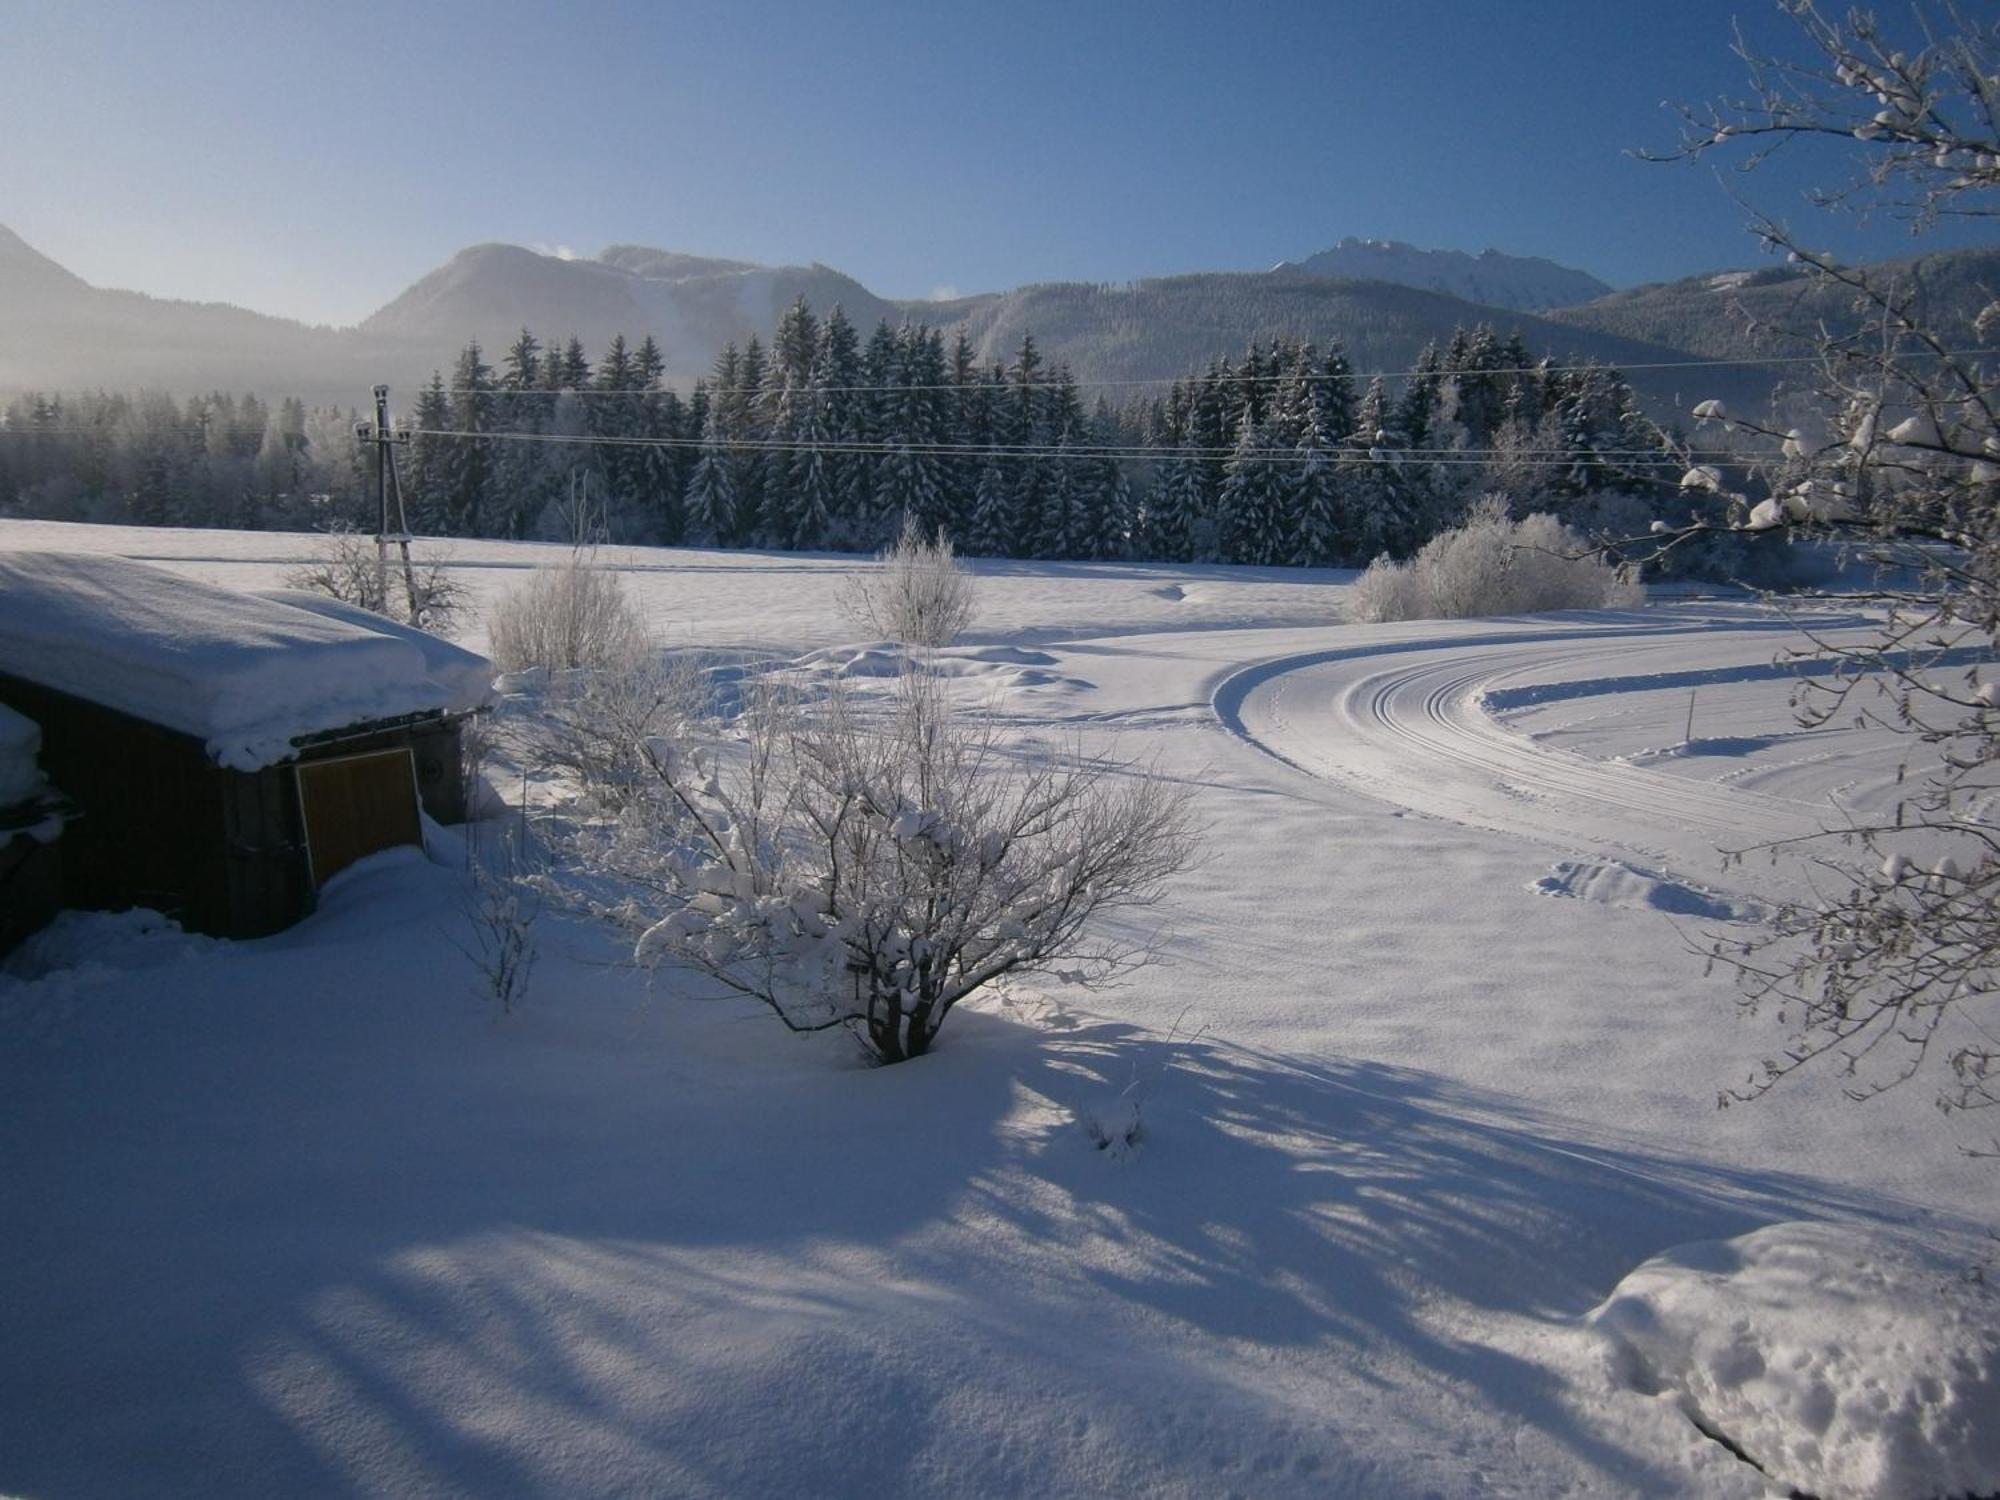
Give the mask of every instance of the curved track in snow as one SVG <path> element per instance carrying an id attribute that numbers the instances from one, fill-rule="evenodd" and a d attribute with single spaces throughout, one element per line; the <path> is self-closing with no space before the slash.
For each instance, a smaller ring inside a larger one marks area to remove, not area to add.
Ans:
<path id="1" fill-rule="evenodd" d="M 1720 848 L 1744 848 L 1816 831 L 1830 820 L 1829 803 L 1801 801 L 1725 782 L 1689 778 L 1621 761 L 1594 759 L 1542 744 L 1498 724 L 1480 701 L 1485 690 L 1505 684 L 1589 675 L 1615 681 L 1624 665 L 1673 653 L 1677 638 L 1686 640 L 1686 661 L 1707 666 L 1740 662 L 1747 673 L 1766 666 L 1789 624 L 1678 611 L 1629 616 L 1590 615 L 1577 623 L 1445 629 L 1362 647 L 1277 658 L 1237 671 L 1218 684 L 1211 701 L 1221 724 L 1249 743 L 1309 775 L 1339 783 L 1428 816 L 1713 878 Z M 1761 863 L 1732 883 L 1767 884 Z"/>

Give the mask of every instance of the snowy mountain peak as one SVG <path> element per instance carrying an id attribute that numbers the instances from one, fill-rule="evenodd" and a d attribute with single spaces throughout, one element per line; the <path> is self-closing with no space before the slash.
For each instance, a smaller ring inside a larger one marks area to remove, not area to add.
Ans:
<path id="1" fill-rule="evenodd" d="M 705 256 L 632 244 L 614 244 L 605 248 L 596 258 L 603 263 L 649 279 L 676 281 L 701 276 L 737 274 L 769 268 L 756 263 L 733 259 Z"/>
<path id="2" fill-rule="evenodd" d="M 1298 262 L 1280 262 L 1273 271 L 1392 282 L 1509 310 L 1533 310 L 1577 304 L 1608 294 L 1613 288 L 1588 273 L 1538 257 L 1517 257 L 1489 248 L 1475 256 L 1458 250 L 1425 250 L 1401 241 L 1349 236 L 1332 247 Z"/>

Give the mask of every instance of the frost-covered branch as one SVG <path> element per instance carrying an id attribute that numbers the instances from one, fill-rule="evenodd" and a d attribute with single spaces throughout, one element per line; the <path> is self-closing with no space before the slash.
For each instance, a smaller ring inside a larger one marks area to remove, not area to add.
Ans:
<path id="1" fill-rule="evenodd" d="M 881 1061 L 898 1061 L 927 1052 L 950 1011 L 966 996 L 1009 973 L 1055 970 L 1086 983 L 1107 978 L 1150 956 L 1146 945 L 1106 934 L 1103 917 L 1156 902 L 1166 879 L 1191 859 L 1197 841 L 1183 791 L 1137 768 L 1065 754 L 1023 759 L 1000 753 L 991 725 L 955 712 L 939 679 L 912 669 L 883 706 L 858 702 L 841 690 L 814 704 L 773 686 L 753 691 L 739 716 L 643 746 L 650 788 L 621 811 L 615 833 L 600 844 L 596 864 L 657 895 L 625 909 L 640 963 L 679 961 L 762 1003 L 793 1031 L 851 1025 Z"/>
<path id="2" fill-rule="evenodd" d="M 1718 471 L 1691 468 L 1683 486 L 1728 502 L 1727 529 L 1828 538 L 1859 549 L 1885 572 L 1854 596 L 1877 609 L 1877 628 L 1862 642 L 1811 634 L 1795 657 L 1826 669 L 1802 680 L 1792 705 L 1804 725 L 1853 720 L 1904 737 L 1899 793 L 1889 817 L 1790 842 L 1813 862 L 1817 895 L 1782 907 L 1764 932 L 1716 941 L 1711 953 L 1734 974 L 1747 1007 L 1775 1009 L 1791 1029 L 1788 1047 L 1724 1100 L 1751 1097 L 1804 1067 L 1833 1064 L 1859 1098 L 1928 1074 L 1947 1113 L 2000 1104 L 2000 618 L 2000 362 L 1976 345 L 2000 329 L 2000 300 L 1990 302 L 1966 331 L 1940 326 L 1918 262 L 1895 273 L 1844 266 L 1768 218 L 1758 232 L 1820 288 L 1845 298 L 1855 315 L 1849 332 L 1799 331 L 1815 351 L 1822 435 L 1773 428 L 1704 401 L 1693 415 L 1765 438 L 1777 451 L 1759 480 L 1765 499 L 1728 491 Z M 1944 214 L 1991 215 L 2000 202 L 2000 22 L 1950 6 L 1916 19 L 1920 36 L 1900 45 L 1865 11 L 1830 20 L 1809 0 L 1786 0 L 1815 59 L 1801 64 L 1750 56 L 1752 96 L 1684 114 L 1690 128 L 1678 156 L 1703 156 L 1747 143 L 1747 169 L 1773 145 L 1799 136 L 1844 137 L 1867 157 L 1864 177 L 1820 195 L 1826 206 L 1891 209 L 1922 229 Z M 1664 549 L 1715 527 L 1696 525 L 1655 538 Z"/>

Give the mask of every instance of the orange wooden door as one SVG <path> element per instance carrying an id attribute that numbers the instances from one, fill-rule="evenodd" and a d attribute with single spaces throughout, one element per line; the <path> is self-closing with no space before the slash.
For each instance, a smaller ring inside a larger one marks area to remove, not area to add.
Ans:
<path id="1" fill-rule="evenodd" d="M 316 888 L 360 858 L 382 849 L 422 843 L 414 767 L 407 747 L 303 763 L 296 772 L 313 882 Z"/>

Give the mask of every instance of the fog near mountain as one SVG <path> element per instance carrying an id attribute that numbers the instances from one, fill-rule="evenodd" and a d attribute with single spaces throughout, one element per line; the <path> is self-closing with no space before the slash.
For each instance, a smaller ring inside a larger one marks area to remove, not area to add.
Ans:
<path id="1" fill-rule="evenodd" d="M 1049 284 L 933 307 L 931 316 L 964 323 L 982 359 L 1006 356 L 1029 333 L 1048 358 L 1069 365 L 1081 382 L 1143 382 L 1186 374 L 1219 355 L 1236 355 L 1246 341 L 1301 337 L 1323 345 L 1341 339 L 1357 372 L 1402 372 L 1412 367 L 1427 343 L 1448 341 L 1456 328 L 1490 324 L 1501 337 L 1517 332 L 1532 352 L 1564 362 L 1596 361 L 1621 366 L 1651 414 L 1666 420 L 1686 411 L 1691 388 L 1741 404 L 1760 401 L 1769 390 L 1768 375 L 1755 368 L 1715 372 L 1645 369 L 1647 365 L 1680 364 L 1696 357 L 1682 348 L 1386 282 L 1335 278 L 1294 271 L 1207 273 L 1117 285 Z"/>
<path id="2" fill-rule="evenodd" d="M 1430 291 L 1497 308 L 1534 311 L 1588 301 L 1610 294 L 1612 287 L 1591 274 L 1538 257 L 1515 257 L 1490 248 L 1475 256 L 1456 250 L 1424 250 L 1400 241 L 1346 237 L 1332 247 L 1297 262 L 1280 262 L 1273 274 L 1291 272 L 1351 279 L 1383 281 Z"/>
<path id="3" fill-rule="evenodd" d="M 382 340 L 259 314 L 228 304 L 186 302 L 91 286 L 0 226 L 0 396 L 28 390 L 155 389 L 181 394 L 220 389 L 295 394 L 314 402 L 362 403 L 373 381 L 391 377 L 413 382 L 420 368 L 427 372 L 426 353 Z"/>
<path id="4" fill-rule="evenodd" d="M 858 327 L 907 318 L 969 333 L 982 360 L 1009 359 L 1027 334 L 1084 382 L 1134 382 L 1114 397 L 1191 373 L 1257 339 L 1343 340 L 1358 371 L 1406 371 L 1426 344 L 1480 323 L 1520 336 L 1538 356 L 1619 364 L 1655 416 L 1672 417 L 1708 395 L 1750 404 L 1769 394 L 1772 373 L 1760 367 L 1701 371 L 1645 367 L 1766 354 L 1770 346 L 1744 331 L 1743 314 L 1807 325 L 1844 314 L 1781 268 L 1728 273 L 1602 295 L 1576 306 L 1539 312 L 1406 284 L 1409 279 L 1472 268 L 1486 297 L 1525 300 L 1603 284 L 1584 273 L 1530 258 L 1419 251 L 1390 242 L 1347 241 L 1298 265 L 1257 273 L 1203 273 L 1118 284 L 1049 283 L 943 301 L 888 300 L 826 265 L 775 266 L 620 244 L 593 258 L 566 258 L 501 243 L 468 247 L 351 329 L 317 328 L 223 304 L 179 302 L 93 287 L 0 228 L 0 396 L 25 390 L 158 389 L 183 395 L 221 389 L 298 395 L 313 403 L 363 404 L 378 380 L 409 396 L 475 338 L 495 356 L 524 325 L 546 341 L 579 337 L 593 358 L 615 334 L 658 341 L 670 380 L 684 388 L 709 370 L 724 344 L 769 337 L 780 312 L 800 295 L 821 312 L 839 304 Z M 1959 252 L 1905 265 L 1952 308 L 1943 325 L 1964 327 L 2000 281 L 2000 253 Z M 1403 280 L 1328 275 L 1335 264 L 1368 263 Z"/>
<path id="5" fill-rule="evenodd" d="M 1797 267 L 1781 263 L 1751 271 L 1729 271 L 1619 291 L 1582 305 L 1553 311 L 1547 315 L 1557 324 L 1635 339 L 1670 341 L 1701 357 L 1723 359 L 1809 354 L 1822 330 L 1837 336 L 1853 332 L 1859 325 L 1852 294 L 1823 279 L 1802 275 Z M 2000 297 L 2000 250 L 1962 250 L 1876 264 L 1865 268 L 1871 288 L 1921 296 L 1926 307 L 1924 322 L 1948 342 L 1969 346 L 1980 340 L 1975 324 L 1981 311 Z"/>
<path id="6" fill-rule="evenodd" d="M 686 379 L 706 372 L 726 343 L 769 338 L 780 313 L 800 295 L 822 310 L 839 303 L 863 329 L 884 318 L 900 323 L 903 307 L 876 297 L 852 278 L 823 266 L 774 267 L 691 256 L 639 246 L 614 246 L 598 259 L 560 258 L 509 245 L 487 244 L 462 251 L 358 325 L 360 335 L 440 350 L 435 362 L 446 366 L 456 349 L 472 338 L 497 351 L 526 326 L 547 340 L 577 336 L 593 353 L 619 333 L 633 341 L 654 336 L 668 360 L 668 375 Z"/>

